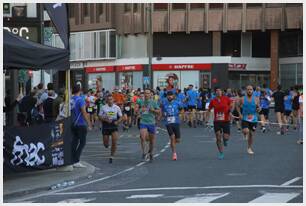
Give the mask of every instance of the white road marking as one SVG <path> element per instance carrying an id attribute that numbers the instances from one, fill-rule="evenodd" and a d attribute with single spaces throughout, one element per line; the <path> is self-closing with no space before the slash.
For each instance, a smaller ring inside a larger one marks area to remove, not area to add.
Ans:
<path id="1" fill-rule="evenodd" d="M 136 168 L 134 167 L 130 167 L 132 168 L 129 168 L 123 171 L 127 172 L 132 170 Z"/>
<path id="2" fill-rule="evenodd" d="M 193 197 L 189 197 L 182 199 L 178 201 L 175 202 L 177 203 L 208 203 L 220 198 L 227 196 L 227 195 L 231 193 L 211 193 L 205 194 L 206 193 L 202 194 L 198 194 Z"/>
<path id="3" fill-rule="evenodd" d="M 244 176 L 248 174 L 245 173 L 229 173 L 225 175 L 229 176 Z"/>
<path id="4" fill-rule="evenodd" d="M 250 203 L 285 203 L 298 196 L 300 194 L 298 193 L 267 193 L 249 202 Z"/>
<path id="5" fill-rule="evenodd" d="M 146 194 L 142 195 L 132 195 L 125 198 L 128 199 L 134 199 L 149 198 L 154 198 L 161 197 L 164 195 L 162 194 Z"/>
<path id="6" fill-rule="evenodd" d="M 301 179 L 303 177 L 297 177 L 293 179 L 286 182 L 282 184 L 282 186 L 286 186 L 291 184 Z"/>
<path id="7" fill-rule="evenodd" d="M 96 198 L 92 198 L 88 199 L 84 198 L 80 198 L 78 199 L 68 199 L 61 201 L 57 202 L 60 203 L 84 203 L 96 200 Z"/>
<path id="8" fill-rule="evenodd" d="M 138 167 L 146 163 L 144 162 L 142 162 L 136 165 Z"/>
<path id="9" fill-rule="evenodd" d="M 174 187 L 154 188 L 144 188 L 130 189 L 112 190 L 92 191 L 69 192 L 56 193 L 53 195 L 75 195 L 86 194 L 111 193 L 130 192 L 152 191 L 172 190 L 190 190 L 209 189 L 218 189 L 247 188 L 282 188 L 280 189 L 289 188 L 303 188 L 303 186 L 301 185 L 291 185 L 287 186 L 275 185 L 229 185 L 227 186 L 213 186 L 193 187 Z M 60 192 L 62 191 L 58 191 L 56 192 Z"/>
<path id="10" fill-rule="evenodd" d="M 165 152 L 166 149 L 165 148 L 160 151 L 161 152 Z"/>
<path id="11" fill-rule="evenodd" d="M 161 154 L 156 154 L 152 157 L 157 157 Z"/>

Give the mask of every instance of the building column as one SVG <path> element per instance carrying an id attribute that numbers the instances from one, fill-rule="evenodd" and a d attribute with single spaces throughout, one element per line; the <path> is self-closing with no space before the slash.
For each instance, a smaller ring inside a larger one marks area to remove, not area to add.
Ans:
<path id="1" fill-rule="evenodd" d="M 212 33 L 212 50 L 213 56 L 221 56 L 221 32 L 219 31 L 215 31 L 213 32 Z"/>
<path id="2" fill-rule="evenodd" d="M 272 90 L 276 89 L 279 82 L 279 78 L 278 80 L 279 74 L 278 75 L 279 70 L 279 56 L 278 52 L 279 44 L 278 46 L 279 38 L 279 34 L 278 30 L 271 30 L 271 53 L 270 57 L 271 61 L 270 66 L 270 86 Z"/>

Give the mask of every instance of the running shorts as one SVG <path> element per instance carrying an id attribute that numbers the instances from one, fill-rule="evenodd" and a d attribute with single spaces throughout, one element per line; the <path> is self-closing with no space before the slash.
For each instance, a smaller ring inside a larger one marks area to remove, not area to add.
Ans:
<path id="1" fill-rule="evenodd" d="M 280 113 L 284 113 L 284 108 L 282 107 L 275 107 L 275 113 L 280 112 Z"/>
<path id="2" fill-rule="evenodd" d="M 250 122 L 242 120 L 242 125 L 241 123 L 242 129 L 243 129 L 247 128 L 251 131 L 255 132 L 257 126 L 257 122 Z"/>
<path id="3" fill-rule="evenodd" d="M 269 109 L 263 109 L 258 113 L 261 115 L 263 115 L 267 118 L 269 114 Z"/>
<path id="4" fill-rule="evenodd" d="M 287 110 L 286 109 L 284 113 L 286 117 L 287 116 L 290 116 L 292 112 L 293 111 Z"/>
<path id="5" fill-rule="evenodd" d="M 103 128 L 102 131 L 102 135 L 109 135 L 107 136 L 112 135 L 113 132 L 117 132 L 118 130 L 118 128 L 114 128 L 108 129 Z"/>
<path id="6" fill-rule="evenodd" d="M 147 131 L 151 134 L 156 134 L 156 126 L 154 125 L 144 124 L 140 123 L 140 129 L 147 129 Z"/>
<path id="7" fill-rule="evenodd" d="M 178 124 L 170 124 L 166 125 L 166 126 L 169 136 L 172 136 L 174 134 L 176 139 L 180 139 L 180 125 Z"/>
<path id="8" fill-rule="evenodd" d="M 216 134 L 219 131 L 224 133 L 225 134 L 230 134 L 230 122 L 224 122 L 218 121 L 214 121 L 214 130 Z"/>

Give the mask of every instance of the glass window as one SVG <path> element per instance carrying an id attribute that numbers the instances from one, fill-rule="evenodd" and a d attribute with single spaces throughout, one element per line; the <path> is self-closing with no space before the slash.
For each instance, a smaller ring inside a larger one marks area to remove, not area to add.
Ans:
<path id="1" fill-rule="evenodd" d="M 166 3 L 154 3 L 154 10 L 167 10 L 168 8 L 168 4 Z"/>
<path id="2" fill-rule="evenodd" d="M 172 7 L 174 10 L 185 9 L 186 9 L 186 4 L 182 3 L 174 3 L 173 5 L 172 3 Z"/>
<path id="3" fill-rule="evenodd" d="M 246 57 L 251 57 L 252 51 L 252 33 L 250 32 L 244 32 L 242 33 L 241 34 L 241 44 L 242 42 L 241 49 L 241 56 Z"/>
<path id="4" fill-rule="evenodd" d="M 76 37 L 75 39 L 76 35 L 75 34 L 71 34 L 70 37 L 70 60 L 76 60 Z"/>
<path id="5" fill-rule="evenodd" d="M 209 3 L 209 8 L 212 9 L 219 9 L 223 8 L 223 3 Z"/>
<path id="6" fill-rule="evenodd" d="M 280 32 L 279 39 L 279 53 L 280 57 L 293 57 L 298 56 L 298 52 L 301 56 L 302 54 L 302 36 L 302 32 L 294 30 L 292 31 L 288 31 Z"/>
<path id="7" fill-rule="evenodd" d="M 303 33 L 301 30 L 298 34 L 298 46 L 297 44 L 298 48 L 298 56 L 303 56 Z"/>
<path id="8" fill-rule="evenodd" d="M 105 58 L 106 56 L 106 34 L 105 32 L 101 32 L 99 33 L 100 39 L 100 46 L 99 51 L 100 49 L 100 56 L 98 57 L 102 58 Z"/>
<path id="9" fill-rule="evenodd" d="M 111 57 L 115 58 L 116 56 L 116 32 L 114 31 L 110 31 L 110 49 L 109 47 L 110 51 L 110 57 Z"/>
<path id="10" fill-rule="evenodd" d="M 229 3 L 228 6 L 228 8 L 242 8 L 242 4 L 240 3 Z"/>
<path id="11" fill-rule="evenodd" d="M 92 56 L 93 50 L 93 33 L 91 32 L 88 32 L 84 33 L 84 44 L 86 44 L 87 46 L 84 45 L 84 58 L 87 59 L 93 58 L 93 54 Z"/>
<path id="12" fill-rule="evenodd" d="M 298 64 L 297 65 L 297 84 L 299 85 L 303 84 L 303 65 L 304 64 L 300 63 Z"/>
<path id="13" fill-rule="evenodd" d="M 268 32 L 262 32 L 258 31 L 260 32 L 252 32 L 252 56 L 255 57 L 270 57 L 270 33 Z"/>
<path id="14" fill-rule="evenodd" d="M 83 4 L 82 9 L 83 7 L 83 13 L 85 17 L 89 16 L 89 4 L 83 3 L 82 6 Z"/>
<path id="15" fill-rule="evenodd" d="M 279 73 L 280 79 L 280 84 L 281 84 L 283 89 L 288 89 L 292 86 L 296 85 L 296 64 L 284 64 L 280 65 L 280 75 Z"/>
<path id="16" fill-rule="evenodd" d="M 130 12 L 131 10 L 131 4 L 126 4 L 128 3 L 124 4 L 124 12 Z"/>
<path id="17" fill-rule="evenodd" d="M 203 3 L 191 3 L 190 6 L 191 9 L 205 8 L 205 4 Z"/>
<path id="18" fill-rule="evenodd" d="M 143 75 L 142 76 L 143 72 L 133 72 L 133 88 L 136 89 L 141 88 L 143 87 L 142 83 Z"/>
<path id="19" fill-rule="evenodd" d="M 226 56 L 239 57 L 241 56 L 241 32 L 228 32 L 222 34 L 222 45 L 221 43 L 222 56 Z"/>

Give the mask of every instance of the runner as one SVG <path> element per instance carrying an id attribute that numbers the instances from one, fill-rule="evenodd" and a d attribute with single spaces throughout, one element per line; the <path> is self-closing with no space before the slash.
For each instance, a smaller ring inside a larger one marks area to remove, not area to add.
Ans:
<path id="1" fill-rule="evenodd" d="M 193 91 L 193 86 L 194 85 L 190 84 L 187 93 L 187 100 L 189 116 L 189 121 L 188 125 L 191 127 L 197 128 L 196 127 L 196 116 L 195 118 L 196 111 L 196 107 L 198 96 L 197 92 L 194 89 Z"/>
<path id="2" fill-rule="evenodd" d="M 299 98 L 299 107 L 300 105 L 298 117 L 299 125 L 299 132 L 301 136 L 301 138 L 296 142 L 299 144 L 303 144 L 303 93 L 301 90 L 300 93 L 301 94 Z"/>
<path id="3" fill-rule="evenodd" d="M 87 113 L 88 113 L 90 117 L 91 124 L 94 128 L 95 124 L 95 119 L 96 107 L 96 103 L 95 105 L 96 98 L 95 98 L 93 90 L 90 89 L 88 92 L 88 95 L 86 99 L 87 105 Z"/>
<path id="4" fill-rule="evenodd" d="M 113 161 L 116 150 L 117 145 L 118 133 L 118 126 L 120 123 L 122 119 L 122 114 L 121 110 L 118 106 L 113 103 L 113 99 L 112 95 L 108 95 L 106 98 L 106 105 L 103 106 L 99 114 L 99 117 L 102 122 L 103 128 L 102 126 L 103 143 L 106 149 L 107 148 L 109 147 L 109 139 L 110 135 L 112 137 L 111 154 L 109 159 L 109 163 L 112 163 Z"/>
<path id="5" fill-rule="evenodd" d="M 260 104 L 261 110 L 259 114 L 260 114 L 261 126 L 262 132 L 265 133 L 266 129 L 266 123 L 268 123 L 269 115 L 269 108 L 271 99 L 268 95 L 266 91 L 263 89 L 259 98 L 260 98 Z"/>
<path id="6" fill-rule="evenodd" d="M 167 100 L 165 100 L 161 106 L 165 124 L 170 138 L 172 153 L 172 160 L 177 160 L 176 146 L 177 145 L 175 144 L 180 142 L 180 120 L 179 115 L 183 105 L 177 100 L 175 100 L 175 97 L 172 91 L 168 91 L 167 94 Z"/>
<path id="7" fill-rule="evenodd" d="M 247 86 L 246 96 L 242 97 L 239 99 L 239 103 L 236 108 L 239 114 L 240 119 L 242 119 L 242 130 L 244 135 L 248 142 L 247 151 L 250 154 L 254 154 L 252 147 L 254 134 L 257 126 L 257 121 L 258 123 L 256 112 L 260 112 L 259 99 L 254 96 L 253 95 L 253 88 L 250 84 L 249 86 Z M 242 115 L 241 112 L 241 106 L 242 108 Z"/>
<path id="8" fill-rule="evenodd" d="M 296 131 L 298 122 L 299 111 L 300 107 L 299 100 L 300 95 L 298 91 L 298 87 L 296 85 L 294 88 L 293 103 L 292 102 L 293 115 L 293 122 L 294 128 Z"/>
<path id="9" fill-rule="evenodd" d="M 156 130 L 155 122 L 156 123 L 155 119 L 155 115 L 157 115 L 161 112 L 157 103 L 151 99 L 152 95 L 151 90 L 149 89 L 145 89 L 144 94 L 144 100 L 140 99 L 137 102 L 136 109 L 140 114 L 140 130 L 141 146 L 143 154 L 142 156 L 144 160 L 145 158 L 146 160 L 147 153 L 145 150 L 145 142 L 148 136 L 149 144 L 149 148 L 148 155 L 149 153 L 150 162 L 154 161 L 153 160 L 153 153 Z"/>
<path id="10" fill-rule="evenodd" d="M 288 131 L 289 127 L 289 120 L 291 116 L 292 112 L 292 105 L 293 97 L 291 93 L 289 92 L 291 91 L 286 91 L 286 93 L 284 99 L 284 123 L 287 124 L 286 128 L 286 132 Z"/>
<path id="11" fill-rule="evenodd" d="M 283 91 L 281 90 L 281 86 L 280 84 L 277 88 L 277 91 L 273 93 L 272 97 L 273 97 L 275 104 L 275 111 L 277 119 L 277 121 L 279 125 L 280 131 L 277 132 L 277 134 L 279 134 L 283 135 L 284 133 L 283 123 L 285 122 L 284 117 L 284 99 L 285 95 Z"/>
<path id="12" fill-rule="evenodd" d="M 178 93 L 178 94 L 176 98 L 177 100 L 178 101 L 182 104 L 183 108 L 180 112 L 180 120 L 184 122 L 185 122 L 185 116 L 184 112 L 187 111 L 187 105 L 185 101 L 184 102 L 185 98 L 185 95 L 179 88 Z"/>
<path id="13" fill-rule="evenodd" d="M 209 119 L 209 116 L 212 109 L 214 109 L 214 129 L 216 137 L 216 143 L 218 148 L 219 154 L 217 158 L 221 160 L 224 159 L 223 146 L 227 146 L 230 134 L 230 113 L 233 107 L 232 102 L 228 97 L 223 95 L 222 90 L 218 87 L 216 87 L 215 90 L 216 94 L 215 98 L 211 100 L 207 113 L 207 118 L 205 119 Z M 220 139 L 223 139 L 223 143 L 222 145 L 222 140 Z M 223 133 L 223 138 L 222 136 Z"/>

